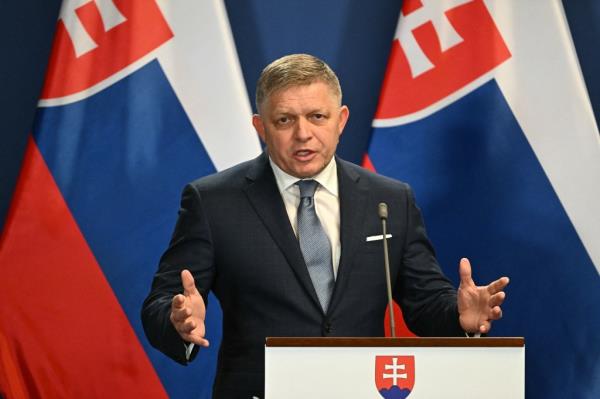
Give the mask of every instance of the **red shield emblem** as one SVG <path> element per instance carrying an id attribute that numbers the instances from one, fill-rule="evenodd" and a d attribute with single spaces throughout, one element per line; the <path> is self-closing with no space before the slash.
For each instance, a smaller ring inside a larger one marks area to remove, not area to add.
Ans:
<path id="1" fill-rule="evenodd" d="M 415 375 L 415 361 L 414 356 L 376 356 L 375 375 L 375 381 L 377 389 L 382 396 L 387 399 L 402 399 L 408 397 L 414 387 Z"/>
<path id="2" fill-rule="evenodd" d="M 63 97 L 83 91 L 107 79 L 145 56 L 172 38 L 173 34 L 162 13 L 155 1 L 113 0 L 64 0 L 58 20 L 52 52 L 48 67 L 46 83 L 41 96 L 43 100 Z"/>
<path id="3" fill-rule="evenodd" d="M 449 96 L 485 75 L 512 56 L 483 0 L 426 1 L 422 0 L 404 0 L 396 37 L 394 41 L 376 114 L 376 119 L 386 119 L 404 117 L 423 110 Z"/>

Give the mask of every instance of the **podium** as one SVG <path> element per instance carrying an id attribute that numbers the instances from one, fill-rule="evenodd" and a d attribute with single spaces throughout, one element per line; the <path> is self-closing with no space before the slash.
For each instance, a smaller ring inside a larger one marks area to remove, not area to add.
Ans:
<path id="1" fill-rule="evenodd" d="M 427 398 L 456 398 L 517 399 L 525 397 L 525 347 L 523 338 L 288 338 L 270 337 L 266 339 L 265 356 L 265 395 L 266 399 L 327 398 L 408 398 L 412 399 Z"/>

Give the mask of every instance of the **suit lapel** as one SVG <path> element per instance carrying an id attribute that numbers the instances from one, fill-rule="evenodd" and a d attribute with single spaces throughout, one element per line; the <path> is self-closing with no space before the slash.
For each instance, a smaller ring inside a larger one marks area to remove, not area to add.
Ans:
<path id="1" fill-rule="evenodd" d="M 320 304 L 311 280 L 298 243 L 292 228 L 272 170 L 269 164 L 267 154 L 263 153 L 249 170 L 246 176 L 248 183 L 244 190 L 252 206 L 270 233 L 273 239 L 281 250 L 299 280 L 308 294 L 320 309 Z"/>
<path id="2" fill-rule="evenodd" d="M 340 228 L 341 254 L 335 286 L 329 310 L 330 313 L 342 298 L 353 264 L 354 252 L 361 246 L 364 239 L 364 223 L 365 213 L 369 211 L 365 209 L 368 195 L 368 188 L 366 182 L 360 179 L 360 175 L 350 167 L 349 167 L 345 161 L 336 158 L 337 163 L 340 206 Z"/>

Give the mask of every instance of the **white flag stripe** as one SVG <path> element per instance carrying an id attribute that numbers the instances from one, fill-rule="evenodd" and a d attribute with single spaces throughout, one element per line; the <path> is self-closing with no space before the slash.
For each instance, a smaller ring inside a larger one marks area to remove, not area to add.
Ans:
<path id="1" fill-rule="evenodd" d="M 502 91 L 550 181 L 599 273 L 600 267 L 600 138 L 564 13 L 560 0 L 553 0 L 550 8 L 547 0 L 529 1 L 488 1 L 487 5 L 511 51 L 513 57 L 498 69 L 496 77 Z"/>
<path id="2" fill-rule="evenodd" d="M 185 7 L 181 1 L 176 4 L 166 0 L 159 0 L 158 4 L 176 37 L 160 48 L 158 59 L 169 81 L 217 170 L 221 170 L 253 157 L 260 153 L 261 149 L 258 137 L 251 124 L 252 113 L 224 4 L 221 0 L 185 1 Z"/>

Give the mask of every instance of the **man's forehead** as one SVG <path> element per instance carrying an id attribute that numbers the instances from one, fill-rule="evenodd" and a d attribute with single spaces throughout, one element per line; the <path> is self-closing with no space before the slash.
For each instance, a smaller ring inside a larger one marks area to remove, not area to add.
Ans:
<path id="1" fill-rule="evenodd" d="M 273 91 L 265 100 L 264 105 L 268 106 L 273 110 L 278 111 L 278 110 L 291 108 L 296 106 L 298 102 L 308 102 L 308 105 L 317 108 L 323 108 L 329 105 L 322 102 L 323 99 L 332 100 L 336 103 L 340 103 L 336 92 L 326 82 L 318 81 L 307 84 L 300 84 L 290 85 Z M 327 96 L 323 97 L 323 90 L 326 90 Z"/>
<path id="2" fill-rule="evenodd" d="M 326 87 L 330 90 L 332 94 L 336 94 L 335 87 L 327 81 L 319 78 L 314 78 L 316 79 L 301 81 L 292 81 L 275 88 L 271 92 L 271 94 L 284 91 L 291 89 L 308 87 L 313 85 L 317 85 L 321 86 L 322 85 Z"/>

